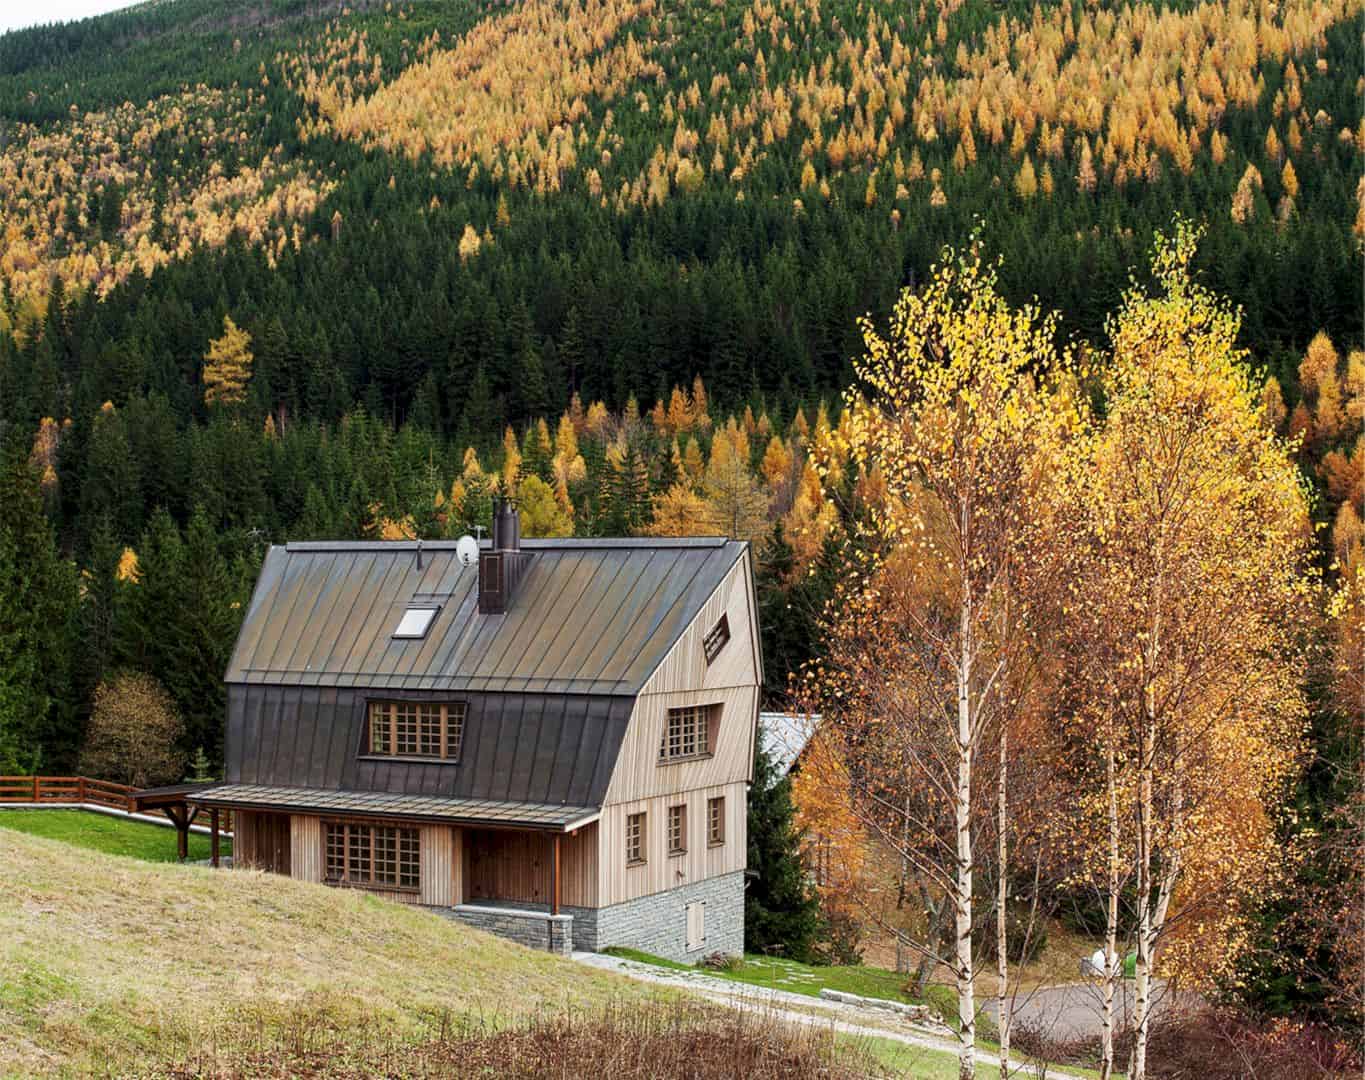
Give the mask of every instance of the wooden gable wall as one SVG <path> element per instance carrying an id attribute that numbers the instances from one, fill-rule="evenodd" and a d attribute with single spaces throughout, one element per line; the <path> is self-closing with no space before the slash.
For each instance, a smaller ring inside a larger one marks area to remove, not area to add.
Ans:
<path id="1" fill-rule="evenodd" d="M 636 700 L 603 805 L 606 805 L 751 780 L 761 666 L 756 609 L 752 586 L 751 551 L 737 561 L 643 687 Z M 669 708 L 716 703 L 722 706 L 718 744 L 709 758 L 667 765 L 657 763 Z M 702 641 L 724 615 L 729 620 L 730 640 L 708 666 Z"/>

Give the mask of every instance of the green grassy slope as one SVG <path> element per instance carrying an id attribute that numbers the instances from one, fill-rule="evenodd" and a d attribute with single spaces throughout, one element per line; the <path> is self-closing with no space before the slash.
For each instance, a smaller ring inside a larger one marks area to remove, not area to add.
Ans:
<path id="1" fill-rule="evenodd" d="M 217 872 L 180 865 L 156 865 L 85 851 L 63 843 L 0 828 L 0 1076 L 104 1073 L 141 1075 L 187 1060 L 210 1070 L 240 1054 L 281 1045 L 295 1054 L 342 1043 L 372 1054 L 375 1046 L 425 1040 L 472 1022 L 496 1025 L 545 1011 L 596 1006 L 616 999 L 644 999 L 645 986 L 515 946 L 427 913 L 353 893 L 247 871 Z"/>
<path id="2" fill-rule="evenodd" d="M 107 854 L 126 856 L 150 862 L 172 862 L 177 860 L 176 833 L 170 828 L 78 810 L 31 810 L 5 809 L 0 815 L 0 829 L 10 829 L 36 836 L 46 837 Z M 189 857 L 191 861 L 210 858 L 210 837 L 192 832 L 189 838 Z M 219 854 L 226 856 L 231 854 L 231 839 L 223 836 Z"/>

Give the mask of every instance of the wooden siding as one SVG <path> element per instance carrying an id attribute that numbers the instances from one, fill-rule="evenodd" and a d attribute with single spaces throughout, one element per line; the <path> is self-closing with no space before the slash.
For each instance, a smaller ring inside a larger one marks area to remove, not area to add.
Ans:
<path id="1" fill-rule="evenodd" d="M 531 904 L 549 904 L 551 900 L 552 838 L 545 833 L 464 829 L 464 862 L 467 903 L 483 899 L 498 899 Z M 594 823 L 561 838 L 561 904 L 565 906 L 597 907 L 598 883 L 598 826 Z"/>
<path id="2" fill-rule="evenodd" d="M 757 719 L 759 672 L 757 622 L 750 582 L 750 557 L 747 552 L 732 568 L 647 682 L 635 703 L 604 801 L 606 805 L 750 779 Z M 705 704 L 721 704 L 719 738 L 709 758 L 659 765 L 659 751 L 669 708 Z M 703 640 L 723 615 L 728 618 L 731 638 L 711 665 L 706 664 Z"/>
<path id="3" fill-rule="evenodd" d="M 679 794 L 664 794 L 605 807 L 598 824 L 599 836 L 598 904 L 604 907 L 745 868 L 747 862 L 746 783 L 742 781 L 702 788 Z M 625 825 L 628 814 L 646 812 L 645 864 L 627 867 L 625 855 Z M 671 857 L 667 850 L 667 808 L 684 801 L 687 805 L 687 852 Z M 711 847 L 707 841 L 707 800 L 714 797 L 725 797 L 725 840 L 722 845 Z"/>
<path id="4" fill-rule="evenodd" d="M 320 817 L 305 815 L 292 815 L 290 819 L 291 825 L 291 876 L 298 880 L 321 883 L 324 879 L 324 858 L 323 837 Z"/>
<path id="5" fill-rule="evenodd" d="M 446 826 L 431 825 L 420 828 L 420 903 L 430 906 L 451 906 L 459 902 L 461 868 L 456 856 L 459 845 L 459 830 Z"/>
<path id="6" fill-rule="evenodd" d="M 749 780 L 757 713 L 758 687 L 750 685 L 716 690 L 679 691 L 642 697 L 637 701 L 606 797 L 607 805 L 704 787 L 710 787 Z M 660 764 L 659 751 L 666 727 L 668 710 L 676 706 L 715 704 L 721 705 L 717 743 L 709 757 Z"/>
<path id="7" fill-rule="evenodd" d="M 243 867 L 290 875 L 291 871 L 292 838 L 289 815 L 258 812 L 238 812 L 237 832 L 234 836 L 233 867 Z"/>

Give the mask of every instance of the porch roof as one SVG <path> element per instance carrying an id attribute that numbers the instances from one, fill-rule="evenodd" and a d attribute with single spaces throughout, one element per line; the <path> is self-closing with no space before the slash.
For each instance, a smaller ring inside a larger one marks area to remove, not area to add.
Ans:
<path id="1" fill-rule="evenodd" d="M 185 795 L 191 803 L 232 809 L 387 817 L 466 825 L 567 832 L 597 820 L 601 810 L 597 807 L 425 796 L 397 793 L 315 789 L 238 784 L 218 784 Z"/>

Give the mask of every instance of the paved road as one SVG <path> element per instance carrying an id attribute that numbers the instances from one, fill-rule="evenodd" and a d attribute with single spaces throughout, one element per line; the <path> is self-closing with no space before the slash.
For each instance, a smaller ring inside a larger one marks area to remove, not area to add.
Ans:
<path id="1" fill-rule="evenodd" d="M 1019 994 L 1010 1010 L 1017 1026 L 1029 1026 L 1055 1039 L 1070 1040 L 1101 1036 L 1103 988 L 1099 981 L 1050 987 Z M 1161 980 L 1153 980 L 1152 1013 L 1154 1018 L 1171 1009 L 1184 1006 L 1191 1001 L 1189 995 L 1177 995 Z M 1133 1005 L 1132 981 L 1124 980 L 1115 990 L 1115 1031 L 1122 1031 L 1131 1018 Z M 992 1018 L 998 1022 L 997 1001 L 992 997 L 985 1007 Z"/>
<path id="2" fill-rule="evenodd" d="M 716 977 L 700 970 L 680 971 L 596 953 L 576 952 L 572 956 L 577 961 L 644 981 L 685 989 L 714 1002 L 736 1008 L 755 1010 L 784 1022 L 818 1026 L 856 1035 L 884 1038 L 922 1049 L 956 1054 L 958 1047 L 953 1036 L 940 1026 L 924 1026 L 890 1018 L 884 1010 L 861 1009 L 783 990 L 752 985 Z M 1049 1080 L 1078 1080 L 1071 1074 L 1050 1067 L 1045 1073 Z M 1011 1075 L 1036 1076 L 1038 1071 L 1026 1064 L 1011 1068 Z M 998 1055 L 978 1049 L 975 1056 L 983 1065 L 998 1061 Z"/>

